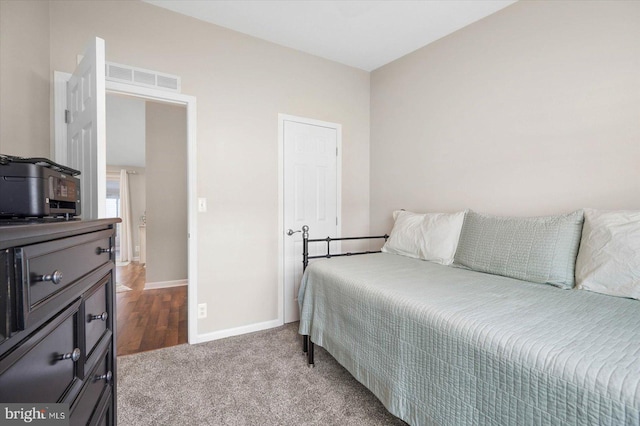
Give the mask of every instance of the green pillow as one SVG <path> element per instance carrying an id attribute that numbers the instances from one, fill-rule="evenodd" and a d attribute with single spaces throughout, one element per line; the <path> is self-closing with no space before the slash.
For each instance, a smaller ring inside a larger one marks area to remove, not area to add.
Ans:
<path id="1" fill-rule="evenodd" d="M 583 221 L 583 210 L 564 215 L 543 217 L 503 217 L 484 215 L 469 211 L 465 217 L 453 265 L 477 271 L 510 277 L 532 282 L 551 284 L 561 288 L 573 288 L 575 264 L 580 241 Z"/>

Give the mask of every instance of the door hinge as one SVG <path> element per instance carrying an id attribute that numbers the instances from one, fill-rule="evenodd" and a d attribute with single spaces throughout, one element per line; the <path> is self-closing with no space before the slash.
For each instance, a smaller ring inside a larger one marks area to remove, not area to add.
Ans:
<path id="1" fill-rule="evenodd" d="M 336 147 L 336 156 L 338 156 L 338 147 Z"/>
<path id="2" fill-rule="evenodd" d="M 336 217 L 336 227 L 338 224 L 338 217 Z"/>
<path id="3" fill-rule="evenodd" d="M 66 109 L 65 108 L 64 116 L 65 124 L 69 124 L 70 122 L 70 110 Z"/>

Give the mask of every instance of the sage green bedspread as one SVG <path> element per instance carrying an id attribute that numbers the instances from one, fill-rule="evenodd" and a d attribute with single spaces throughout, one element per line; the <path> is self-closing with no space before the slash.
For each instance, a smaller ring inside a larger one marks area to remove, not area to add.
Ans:
<path id="1" fill-rule="evenodd" d="M 550 286 L 444 266 L 412 258 L 381 253 L 361 256 L 333 258 L 312 263 L 304 275 L 299 295 L 301 314 L 299 333 L 310 335 L 313 342 L 323 347 L 357 379 L 373 392 L 392 413 L 412 425 L 640 425 L 640 302 L 578 290 L 563 290 Z"/>

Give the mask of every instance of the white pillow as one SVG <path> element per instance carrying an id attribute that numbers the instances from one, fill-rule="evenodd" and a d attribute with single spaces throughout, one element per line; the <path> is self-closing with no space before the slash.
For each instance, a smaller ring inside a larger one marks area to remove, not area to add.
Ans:
<path id="1" fill-rule="evenodd" d="M 450 265 L 453 261 L 457 247 L 466 211 L 454 213 L 426 213 L 423 222 L 423 244 L 422 257 L 423 259 L 445 265 Z"/>
<path id="2" fill-rule="evenodd" d="M 578 288 L 615 296 L 632 298 L 640 300 L 640 211 L 600 211 L 592 209 L 585 209 L 585 219 L 581 242 L 576 262 L 576 281 Z"/>
<path id="3" fill-rule="evenodd" d="M 395 223 L 388 240 L 382 248 L 383 252 L 402 255 L 431 261 L 445 265 L 451 264 L 456 251 L 459 237 L 464 219 L 465 212 L 449 213 L 436 213 L 418 214 L 406 211 L 395 211 L 393 214 Z"/>
<path id="4" fill-rule="evenodd" d="M 425 214 L 418 214 L 406 211 L 394 211 L 393 215 L 395 222 L 389 237 L 387 241 L 382 248 L 382 252 L 401 255 L 416 258 L 422 258 L 422 246 L 424 239 L 422 231 L 422 225 Z"/>

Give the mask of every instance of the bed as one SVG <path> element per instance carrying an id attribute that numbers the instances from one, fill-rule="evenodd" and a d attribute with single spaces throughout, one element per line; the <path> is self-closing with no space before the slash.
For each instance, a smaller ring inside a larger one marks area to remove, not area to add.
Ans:
<path id="1" fill-rule="evenodd" d="M 605 295 L 590 291 L 580 291 L 442 264 L 392 253 L 373 253 L 360 256 L 336 257 L 314 262 L 305 270 L 300 289 L 300 334 L 309 336 L 310 342 L 322 346 L 359 381 L 374 393 L 391 413 L 413 425 L 640 425 L 640 304 L 638 300 Z"/>

